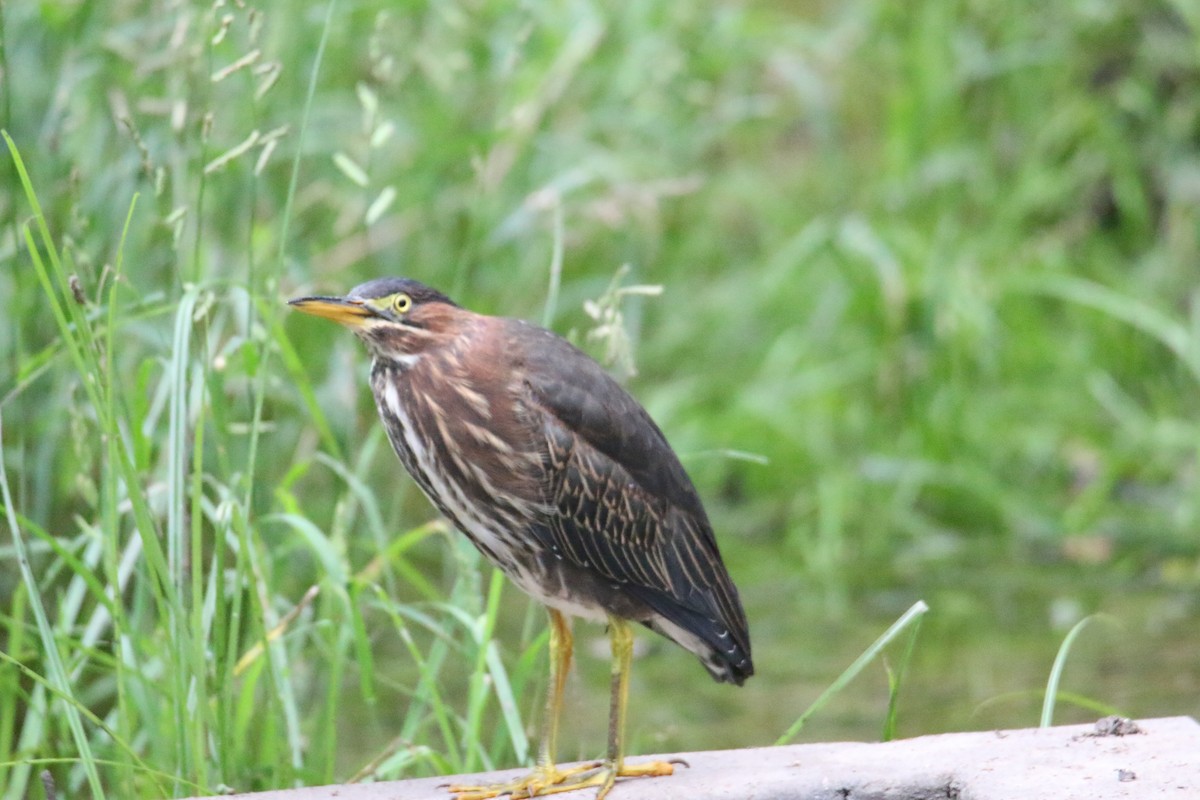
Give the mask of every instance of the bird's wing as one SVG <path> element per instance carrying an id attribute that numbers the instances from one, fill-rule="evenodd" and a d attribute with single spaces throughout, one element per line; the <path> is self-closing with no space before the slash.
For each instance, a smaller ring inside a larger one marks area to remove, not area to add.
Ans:
<path id="1" fill-rule="evenodd" d="M 525 325 L 520 335 L 541 339 L 526 346 L 526 380 L 537 402 L 584 442 L 623 468 L 633 480 L 650 495 L 664 500 L 683 511 L 706 521 L 704 509 L 691 481 L 662 432 L 640 404 L 591 358 L 568 342 L 545 330 Z M 704 524 L 705 546 L 717 549 L 709 526 Z"/>
<path id="2" fill-rule="evenodd" d="M 545 412 L 537 416 L 538 435 L 543 436 L 551 506 L 555 509 L 546 530 L 556 550 L 580 567 L 595 570 L 671 622 L 727 653 L 735 663 L 742 658 L 749 669 L 749 645 L 746 621 L 737 593 L 720 557 L 715 538 L 695 488 L 662 433 L 645 410 L 594 361 L 563 340 L 545 332 L 545 339 L 522 351 L 530 354 L 522 372 L 531 402 Z M 536 329 L 529 329 L 528 335 L 543 335 Z"/>

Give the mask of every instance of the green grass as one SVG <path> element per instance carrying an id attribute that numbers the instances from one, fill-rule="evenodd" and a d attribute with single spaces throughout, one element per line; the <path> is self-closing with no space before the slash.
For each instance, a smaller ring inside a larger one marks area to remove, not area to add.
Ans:
<path id="1" fill-rule="evenodd" d="M 874 665 L 803 725 L 811 737 L 907 735 L 969 725 L 1036 725 L 1041 699 L 1134 714 L 1196 712 L 1194 654 L 1200 562 L 1198 289 L 1200 19 L 1185 2 L 986 4 L 966 2 L 737 3 L 343 2 L 238 4 L 0 3 L 0 125 L 10 138 L 0 164 L 0 473 L 7 540 L 0 544 L 0 798 L 42 797 L 38 772 L 48 768 L 63 796 L 152 797 L 475 769 L 527 759 L 545 681 L 542 619 L 436 519 L 391 455 L 364 384 L 366 359 L 352 338 L 288 314 L 283 300 L 313 290 L 338 291 L 378 274 L 410 274 L 477 310 L 543 321 L 608 361 L 661 422 L 704 496 L 750 613 L 760 674 L 741 692 L 709 684 L 688 656 L 663 647 L 638 661 L 633 692 L 666 699 L 633 711 L 634 750 L 773 742 L 878 633 L 920 598 L 931 607 L 896 673 Z M 564 755 L 595 755 L 603 736 L 604 668 L 582 650 L 573 729 L 564 731 Z M 1179 695 L 1143 698 L 1139 659 L 1107 662 L 1160 629 L 1161 665 L 1175 670 Z M 1095 612 L 1111 615 L 1126 631 L 1116 643 L 1069 636 L 1070 664 L 1051 655 L 1073 624 Z"/>
<path id="2" fill-rule="evenodd" d="M 841 673 L 830 685 L 776 741 L 776 745 L 788 744 L 795 738 L 809 718 L 820 711 L 837 693 L 841 691 L 870 664 L 879 658 L 886 646 L 909 627 L 909 640 L 899 672 L 893 673 L 889 670 L 889 703 L 882 738 L 883 742 L 894 738 L 898 694 L 901 687 L 903 674 L 911 657 L 922 617 L 929 609 L 923 601 L 918 601 Z"/>

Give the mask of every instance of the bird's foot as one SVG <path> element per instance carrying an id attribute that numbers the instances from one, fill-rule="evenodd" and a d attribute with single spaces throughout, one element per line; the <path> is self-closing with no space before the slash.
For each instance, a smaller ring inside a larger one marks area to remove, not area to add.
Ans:
<path id="1" fill-rule="evenodd" d="M 527 774 L 508 782 L 489 785 L 468 786 L 462 785 L 448 785 L 448 790 L 455 794 L 455 800 L 486 800 L 506 795 L 515 800 L 547 794 L 552 787 L 556 787 L 576 776 L 590 772 L 601 766 L 602 762 L 595 761 L 564 768 L 553 765 L 539 765 Z"/>
<path id="2" fill-rule="evenodd" d="M 487 800 L 506 795 L 513 800 L 517 800 L 594 787 L 598 788 L 595 800 L 603 800 L 618 778 L 653 777 L 667 776 L 673 774 L 675 764 L 687 765 L 683 760 L 674 760 L 618 765 L 608 761 L 590 762 L 563 769 L 553 765 L 548 767 L 540 766 L 528 774 L 511 782 L 485 786 L 466 786 L 452 785 L 447 788 L 455 794 L 456 800 Z"/>
<path id="3" fill-rule="evenodd" d="M 682 759 L 674 759 L 670 761 L 659 761 L 645 762 L 633 765 L 622 763 L 618 765 L 605 761 L 590 775 L 581 777 L 579 781 L 568 787 L 570 789 L 584 788 L 593 786 L 598 787 L 595 800 L 603 800 L 612 788 L 617 778 L 660 777 L 672 775 L 676 764 L 688 766 Z M 554 791 L 566 791 L 566 788 L 555 787 Z"/>

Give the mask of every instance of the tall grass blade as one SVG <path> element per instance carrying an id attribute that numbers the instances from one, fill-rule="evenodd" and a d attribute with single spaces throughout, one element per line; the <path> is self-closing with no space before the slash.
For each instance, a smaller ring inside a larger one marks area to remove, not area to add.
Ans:
<path id="1" fill-rule="evenodd" d="M 311 120 L 320 71 L 323 61 L 337 6 L 337 0 L 328 0 L 320 39 L 313 58 L 305 100 L 298 127 L 295 155 L 293 159 L 282 217 L 280 222 L 278 260 L 280 267 L 285 263 L 289 236 L 289 230 L 296 193 L 299 181 L 301 159 L 305 151 L 306 138 Z"/>
<path id="2" fill-rule="evenodd" d="M 101 800 L 107 796 L 99 775 L 89 739 L 84 729 L 79 709 L 82 704 L 75 696 L 55 634 L 42 603 L 39 585 L 31 567 L 10 489 L 2 450 L 0 450 L 0 493 L 22 580 L 29 598 L 29 607 L 35 621 L 48 671 L 47 686 L 62 698 L 61 706 L 84 769 L 92 796 Z M 0 411 L 0 442 L 3 441 L 3 415 Z"/>
<path id="3" fill-rule="evenodd" d="M 1098 614 L 1092 614 L 1078 621 L 1070 630 L 1060 645 L 1047 682 L 1039 723 L 1039 727 L 1046 728 L 1053 724 L 1053 716 L 1057 700 L 1059 696 L 1059 687 L 1068 656 L 1074 643 L 1082 631 L 1094 620 L 1103 616 Z"/>
<path id="4" fill-rule="evenodd" d="M 892 641 L 908 626 L 917 623 L 930 608 L 924 601 L 917 601 L 879 637 L 826 688 L 801 716 L 775 741 L 775 745 L 787 744 L 795 738 L 809 718 L 818 711 L 834 696 L 848 684 Z"/>
<path id="5" fill-rule="evenodd" d="M 888 707 L 881 736 L 881 741 L 891 741 L 896 737 L 898 704 L 900 690 L 909 665 L 911 660 L 924 616 L 924 614 L 917 616 L 910 628 L 908 640 L 898 666 L 895 670 L 888 668 L 889 695 Z"/>

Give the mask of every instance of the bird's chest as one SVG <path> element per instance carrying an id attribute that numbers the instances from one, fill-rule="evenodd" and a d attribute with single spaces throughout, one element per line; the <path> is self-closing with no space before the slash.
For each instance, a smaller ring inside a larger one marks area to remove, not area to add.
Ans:
<path id="1" fill-rule="evenodd" d="M 535 460 L 540 461 L 531 444 L 514 426 L 510 409 L 501 407 L 502 398 L 468 382 L 421 370 L 419 363 L 403 369 L 376 364 L 372 371 L 372 387 L 381 419 L 399 459 L 422 490 L 447 518 L 497 564 L 506 568 L 529 544 L 521 534 L 535 520 L 540 509 Z"/>

